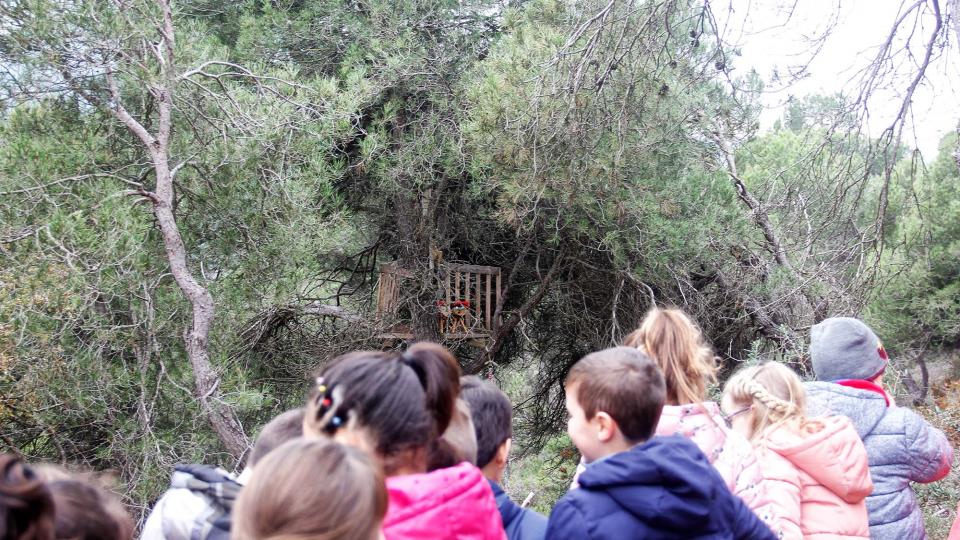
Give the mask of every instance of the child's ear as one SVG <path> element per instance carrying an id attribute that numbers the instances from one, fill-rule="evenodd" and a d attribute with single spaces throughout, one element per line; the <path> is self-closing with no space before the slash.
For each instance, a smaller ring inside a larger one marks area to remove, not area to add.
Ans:
<path id="1" fill-rule="evenodd" d="M 607 413 L 600 411 L 602 412 L 597 412 L 594 418 L 597 428 L 597 439 L 602 442 L 607 442 L 614 438 L 619 429 L 619 428 L 615 420 Z"/>
<path id="2" fill-rule="evenodd" d="M 512 445 L 512 439 L 508 438 L 502 443 L 498 447 L 496 453 L 494 457 L 494 461 L 501 466 L 506 464 L 507 462 Z"/>

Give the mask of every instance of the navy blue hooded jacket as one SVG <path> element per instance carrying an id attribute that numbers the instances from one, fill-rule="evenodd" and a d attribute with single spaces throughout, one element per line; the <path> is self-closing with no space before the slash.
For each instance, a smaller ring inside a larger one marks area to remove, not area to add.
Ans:
<path id="1" fill-rule="evenodd" d="M 588 466 L 579 479 L 580 487 L 569 492 L 554 507 L 548 522 L 547 540 L 573 539 L 663 539 L 726 540 L 730 539 L 775 540 L 776 536 L 733 494 L 696 445 L 681 436 L 656 437 L 628 451 L 618 453 Z"/>
<path id="2" fill-rule="evenodd" d="M 544 540 L 548 521 L 544 516 L 532 510 L 523 508 L 513 502 L 510 498 L 496 482 L 489 481 L 492 490 L 501 516 L 508 540 Z"/>

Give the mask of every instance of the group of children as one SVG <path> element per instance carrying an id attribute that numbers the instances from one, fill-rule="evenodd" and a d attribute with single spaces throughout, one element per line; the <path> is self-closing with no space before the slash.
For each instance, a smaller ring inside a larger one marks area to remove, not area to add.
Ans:
<path id="1" fill-rule="evenodd" d="M 570 490 L 545 517 L 512 501 L 501 487 L 512 444 L 512 404 L 492 382 L 461 374 L 459 364 L 446 347 L 418 342 L 402 353 L 363 351 L 346 354 L 329 362 L 317 375 L 305 406 L 274 419 L 261 431 L 244 471 L 236 479 L 217 469 L 198 466 L 177 467 L 170 490 L 161 497 L 143 527 L 141 539 L 312 539 L 409 540 L 430 538 L 483 540 L 673 538 L 728 539 L 872 538 L 906 540 L 927 538 L 912 482 L 933 482 L 949 473 L 953 453 L 945 435 L 908 409 L 896 407 L 881 383 L 888 358 L 878 338 L 863 322 L 848 318 L 829 318 L 811 329 L 810 356 L 817 382 L 805 383 L 787 366 L 774 362 L 743 368 L 727 380 L 719 404 L 706 398 L 717 371 L 714 357 L 693 320 L 677 309 L 654 309 L 621 346 L 588 354 L 571 368 L 564 385 L 570 439 L 583 457 Z M 61 504 L 53 481 L 10 456 L 4 456 L 0 522 L 5 538 L 82 538 L 129 539 L 130 529 L 117 528 L 117 535 L 60 534 Z"/>

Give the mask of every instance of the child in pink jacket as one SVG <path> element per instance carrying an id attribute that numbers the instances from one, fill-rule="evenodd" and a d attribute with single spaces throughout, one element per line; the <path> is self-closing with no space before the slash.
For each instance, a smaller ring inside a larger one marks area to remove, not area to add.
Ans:
<path id="1" fill-rule="evenodd" d="M 492 490 L 479 469 L 468 461 L 476 455 L 475 440 L 471 451 L 461 444 L 456 447 L 450 443 L 455 437 L 445 437 L 457 412 L 456 406 L 460 390 L 460 367 L 447 348 L 431 343 L 418 343 L 402 354 L 368 351 L 350 353 L 335 359 L 322 370 L 309 400 L 304 421 L 304 435 L 308 437 L 327 437 L 364 450 L 378 461 L 384 469 L 389 502 L 383 525 L 385 540 L 417 540 L 427 538 L 445 540 L 507 540 Z M 459 431 L 473 433 L 472 425 Z"/>
<path id="2" fill-rule="evenodd" d="M 783 538 L 787 540 L 816 538 L 845 539 L 866 539 L 870 537 L 868 516 L 865 499 L 873 490 L 866 450 L 850 420 L 842 416 L 832 416 L 810 419 L 804 417 L 805 394 L 801 380 L 793 370 L 780 363 L 770 362 L 741 370 L 727 381 L 721 405 L 733 428 L 751 440 L 758 450 L 759 463 L 765 477 L 770 481 L 769 493 L 783 518 Z"/>
<path id="3" fill-rule="evenodd" d="M 695 443 L 724 480 L 731 492 L 740 497 L 753 512 L 776 533 L 781 532 L 779 510 L 767 494 L 767 482 L 759 466 L 754 449 L 744 437 L 732 431 L 724 422 L 717 403 L 705 401 L 707 383 L 715 380 L 717 369 L 714 356 L 695 323 L 682 310 L 654 308 L 647 314 L 639 328 L 626 337 L 624 345 L 640 349 L 652 357 L 661 368 L 666 382 L 667 398 L 656 431 L 657 436 L 681 435 Z"/>
<path id="4" fill-rule="evenodd" d="M 957 516 L 951 528 L 948 538 L 948 540 L 960 540 L 960 504 L 958 504 L 957 512 Z"/>

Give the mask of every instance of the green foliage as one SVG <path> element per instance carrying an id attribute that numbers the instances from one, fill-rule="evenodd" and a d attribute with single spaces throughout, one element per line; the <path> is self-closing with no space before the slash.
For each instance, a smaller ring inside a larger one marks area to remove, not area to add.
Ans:
<path id="1" fill-rule="evenodd" d="M 960 252 L 960 171 L 954 158 L 957 142 L 956 133 L 942 139 L 937 159 L 915 181 L 911 175 L 901 174 L 892 198 L 900 210 L 888 232 L 890 249 L 884 254 L 885 284 L 877 292 L 871 304 L 871 314 L 882 323 L 885 339 L 900 348 L 953 346 L 960 341 Z"/>
<path id="2" fill-rule="evenodd" d="M 549 439 L 538 453 L 527 455 L 520 459 L 512 461 L 505 478 L 504 487 L 514 501 L 520 503 L 533 493 L 529 506 L 543 515 L 549 515 L 553 506 L 570 488 L 579 460 L 579 454 L 565 433 Z"/>

